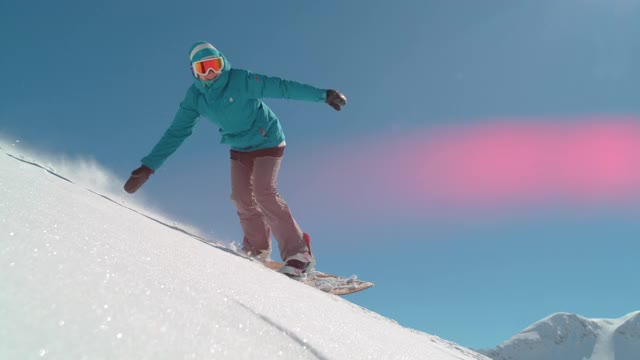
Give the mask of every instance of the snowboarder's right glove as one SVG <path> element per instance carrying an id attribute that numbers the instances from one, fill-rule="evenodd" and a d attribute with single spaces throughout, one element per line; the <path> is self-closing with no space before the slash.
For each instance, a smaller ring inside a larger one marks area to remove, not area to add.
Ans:
<path id="1" fill-rule="evenodd" d="M 155 171 L 144 165 L 143 165 L 138 168 L 132 172 L 130 177 L 124 186 L 125 191 L 131 194 L 135 193 L 148 179 Z"/>
<path id="2" fill-rule="evenodd" d="M 334 108 L 335 110 L 339 111 L 341 110 L 341 106 L 345 106 L 347 100 L 345 96 L 339 92 L 335 90 L 327 90 L 326 93 L 326 98 L 325 102 Z"/>

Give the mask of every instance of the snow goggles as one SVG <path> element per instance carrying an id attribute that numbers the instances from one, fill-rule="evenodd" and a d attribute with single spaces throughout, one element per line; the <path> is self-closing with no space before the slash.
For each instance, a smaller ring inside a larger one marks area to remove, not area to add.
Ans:
<path id="1" fill-rule="evenodd" d="M 211 69 L 216 73 L 220 73 L 224 66 L 224 61 L 222 57 L 215 57 L 213 58 L 209 58 L 205 59 L 192 63 L 192 71 L 194 76 L 201 75 L 206 75 Z"/>

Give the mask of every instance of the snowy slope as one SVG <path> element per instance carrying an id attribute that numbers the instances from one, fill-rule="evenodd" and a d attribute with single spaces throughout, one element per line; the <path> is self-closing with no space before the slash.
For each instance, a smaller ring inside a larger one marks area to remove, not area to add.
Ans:
<path id="1" fill-rule="evenodd" d="M 2 145 L 0 152 L 0 322 L 0 359 L 380 359 L 419 359 L 442 360 L 487 359 L 481 355 L 430 335 L 402 327 L 393 321 L 355 305 L 342 298 L 320 292 L 236 255 L 222 245 L 203 241 L 178 227 L 110 195 L 105 196 L 77 184 L 37 160 L 22 157 L 10 146 Z M 376 287 L 369 291 L 385 291 Z"/>
<path id="2" fill-rule="evenodd" d="M 588 319 L 575 314 L 563 313 L 554 314 L 534 324 L 493 350 L 485 352 L 487 355 L 496 360 L 590 360 L 640 360 L 640 310 L 618 319 Z"/>

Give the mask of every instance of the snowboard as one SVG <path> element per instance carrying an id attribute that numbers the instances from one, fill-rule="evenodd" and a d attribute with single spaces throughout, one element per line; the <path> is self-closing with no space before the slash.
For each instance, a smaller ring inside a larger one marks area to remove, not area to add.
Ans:
<path id="1" fill-rule="evenodd" d="M 338 276 L 314 270 L 300 277 L 293 277 L 291 278 L 322 291 L 336 295 L 347 295 L 367 289 L 375 285 L 373 283 L 357 279 L 355 275 L 348 278 Z M 276 271 L 285 265 L 284 264 L 273 260 L 268 260 L 264 265 L 269 268 Z"/>

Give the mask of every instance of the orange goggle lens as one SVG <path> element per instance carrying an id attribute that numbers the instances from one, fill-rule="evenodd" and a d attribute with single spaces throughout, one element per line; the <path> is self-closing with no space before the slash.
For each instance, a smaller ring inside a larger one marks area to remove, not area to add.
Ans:
<path id="1" fill-rule="evenodd" d="M 210 69 L 217 73 L 221 71 L 224 66 L 224 63 L 222 57 L 217 57 L 208 59 L 207 59 L 193 63 L 193 69 L 196 74 L 206 75 Z"/>

